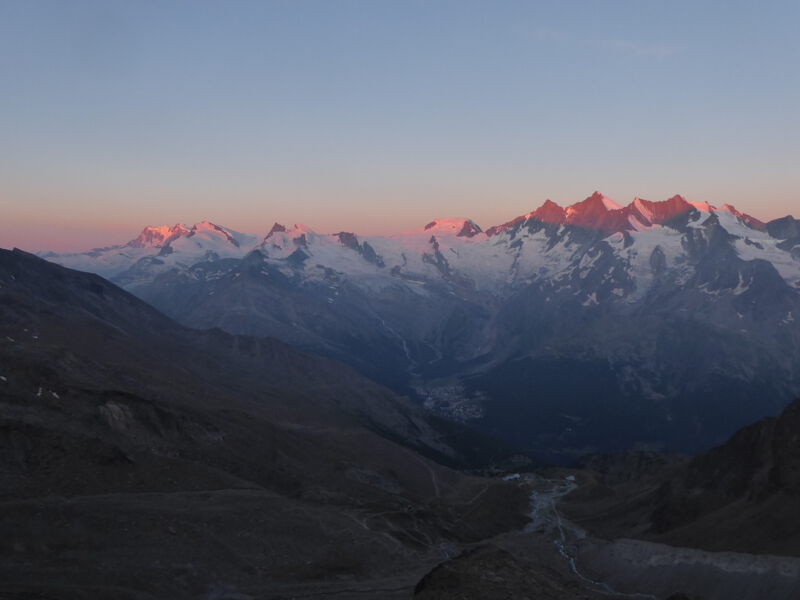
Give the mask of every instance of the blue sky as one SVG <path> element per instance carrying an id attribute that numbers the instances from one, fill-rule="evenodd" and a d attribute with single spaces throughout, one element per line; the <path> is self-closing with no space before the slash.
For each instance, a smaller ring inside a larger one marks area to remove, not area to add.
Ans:
<path id="1" fill-rule="evenodd" d="M 144 225 L 208 219 L 244 231 L 263 232 L 275 221 L 306 223 L 316 230 L 383 233 L 413 228 L 437 217 L 464 216 L 488 226 L 527 212 L 548 198 L 563 204 L 579 201 L 597 188 L 624 205 L 636 195 L 658 201 L 679 192 L 695 201 L 728 202 L 763 219 L 800 212 L 796 190 L 800 189 L 800 74 L 800 3 L 610 1 L 606 2 L 292 1 L 282 2 L 18 1 L 0 0 L 0 246 L 76 248 L 125 240 Z"/>

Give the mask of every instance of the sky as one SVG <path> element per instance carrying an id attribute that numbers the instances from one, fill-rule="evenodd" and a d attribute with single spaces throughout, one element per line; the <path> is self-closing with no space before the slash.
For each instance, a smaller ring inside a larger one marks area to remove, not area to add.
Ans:
<path id="1" fill-rule="evenodd" d="M 637 196 L 656 201 L 680 193 L 690 200 L 732 205 L 765 220 L 800 211 L 800 35 L 800 3 L 717 1 L 457 1 L 413 0 L 159 1 L 0 0 L 0 248 L 78 250 L 128 241 L 144 226 L 209 220 L 242 232 L 266 233 L 273 222 L 306 224 L 318 232 L 350 231 L 372 235 L 410 230 L 439 217 L 470 217 L 485 228 L 531 211 L 548 198 L 567 206 L 599 190 L 624 205 Z"/>

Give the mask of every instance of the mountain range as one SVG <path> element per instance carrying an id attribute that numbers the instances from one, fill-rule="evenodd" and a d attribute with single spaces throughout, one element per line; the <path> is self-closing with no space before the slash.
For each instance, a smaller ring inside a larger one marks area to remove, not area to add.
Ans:
<path id="1" fill-rule="evenodd" d="M 243 234 L 205 221 L 192 226 L 149 227 L 129 243 L 79 254 L 41 254 L 48 260 L 104 276 L 185 325 L 280 339 L 302 349 L 347 362 L 361 373 L 421 402 L 430 412 L 475 426 L 552 460 L 570 461 L 584 454 L 633 448 L 698 451 L 720 443 L 738 428 L 764 416 L 778 413 L 800 390 L 800 366 L 794 358 L 800 343 L 800 223 L 791 216 L 765 223 L 726 204 L 720 208 L 675 196 L 661 203 L 638 199 L 623 207 L 597 192 L 567 208 L 548 201 L 532 212 L 484 230 L 470 219 L 437 219 L 416 230 L 386 237 L 364 237 L 351 232 L 319 234 L 304 225 L 275 225 L 264 235 Z"/>

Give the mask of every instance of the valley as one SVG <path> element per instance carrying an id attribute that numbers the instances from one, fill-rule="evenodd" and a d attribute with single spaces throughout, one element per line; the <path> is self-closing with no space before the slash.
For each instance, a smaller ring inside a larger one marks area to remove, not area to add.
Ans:
<path id="1" fill-rule="evenodd" d="M 681 591 L 715 600 L 731 589 L 770 590 L 774 598 L 792 598 L 798 559 L 705 552 L 645 540 L 689 541 L 729 507 L 715 498 L 721 488 L 712 486 L 714 466 L 762 439 L 749 464 L 720 481 L 748 499 L 750 515 L 794 503 L 796 404 L 780 417 L 746 428 L 726 444 L 689 462 L 655 454 L 587 458 L 583 470 L 537 468 L 512 448 L 436 417 L 343 367 L 274 341 L 184 328 L 98 276 L 63 269 L 21 251 L 0 251 L 2 449 L 2 591 L 15 597 L 72 599 L 189 597 L 237 600 L 244 598 L 463 598 L 521 598 L 532 589 L 542 598 L 660 598 Z M 704 490 L 707 515 L 680 508 L 685 491 L 670 500 L 663 490 L 683 480 Z M 740 547 L 796 554 L 799 535 L 787 528 L 783 537 Z M 485 476 L 503 463 L 523 469 L 523 475 Z M 751 481 L 762 492 L 749 493 L 740 486 Z M 775 475 L 762 479 L 763 461 Z M 733 539 L 718 542 L 737 550 Z M 725 496 L 740 509 L 741 499 Z"/>
<path id="2" fill-rule="evenodd" d="M 675 196 L 659 203 L 638 199 L 624 207 L 597 193 L 566 208 L 549 201 L 530 213 L 484 231 L 468 219 L 438 219 L 417 230 L 384 237 L 362 237 L 353 233 L 319 234 L 302 224 L 290 228 L 277 224 L 263 237 L 235 232 L 207 222 L 191 226 L 147 228 L 130 243 L 79 254 L 42 254 L 46 259 L 103 275 L 190 328 L 220 328 L 234 334 L 274 337 L 302 349 L 348 363 L 364 375 L 438 411 L 441 416 L 461 421 L 551 462 L 569 464 L 584 454 L 639 449 L 692 453 L 720 444 L 738 428 L 778 412 L 800 392 L 800 372 L 793 357 L 800 346 L 800 262 L 796 220 L 790 217 L 765 223 L 726 204 L 720 208 Z"/>
<path id="3" fill-rule="evenodd" d="M 587 472 L 560 469 L 539 474 L 525 474 L 520 481 L 531 493 L 531 521 L 519 532 L 503 534 L 469 548 L 457 557 L 444 562 L 419 583 L 415 597 L 445 599 L 456 598 L 525 598 L 533 590 L 543 598 L 599 598 L 652 600 L 690 598 L 709 600 L 724 600 L 734 597 L 746 600 L 759 600 L 767 597 L 783 600 L 792 600 L 800 591 L 800 557 L 736 552 L 713 552 L 628 538 L 608 539 L 597 537 L 563 515 L 562 498 L 575 509 L 576 501 L 569 502 L 568 494 L 580 488 L 579 480 L 586 481 Z M 542 585 L 544 567 L 550 568 L 548 585 Z M 572 582 L 572 588 L 556 588 L 559 582 Z M 576 502 L 586 508 L 586 499 Z"/>

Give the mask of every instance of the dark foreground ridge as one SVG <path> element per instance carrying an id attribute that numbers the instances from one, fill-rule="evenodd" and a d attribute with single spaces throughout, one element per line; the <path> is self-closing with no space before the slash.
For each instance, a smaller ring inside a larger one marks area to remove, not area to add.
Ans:
<path id="1" fill-rule="evenodd" d="M 796 400 L 777 417 L 766 418 L 739 431 L 725 443 L 690 460 L 647 453 L 632 453 L 616 456 L 594 456 L 584 461 L 587 477 L 581 490 L 566 502 L 566 510 L 578 522 L 607 537 L 639 537 L 653 541 L 714 551 L 800 556 L 800 520 L 797 516 L 797 508 L 800 504 L 800 400 Z"/>
<path id="2" fill-rule="evenodd" d="M 303 354 L 280 342 L 184 328 L 98 276 L 71 271 L 18 251 L 0 253 L 0 596 L 47 598 L 222 598 L 293 597 L 308 593 L 336 595 L 341 589 L 410 589 L 426 571 L 460 545 L 520 527 L 526 521 L 527 493 L 511 484 L 464 475 L 423 457 L 423 453 L 458 465 L 476 445 L 491 451 L 486 442 L 450 425 L 445 429 L 411 405 L 340 364 Z"/>

